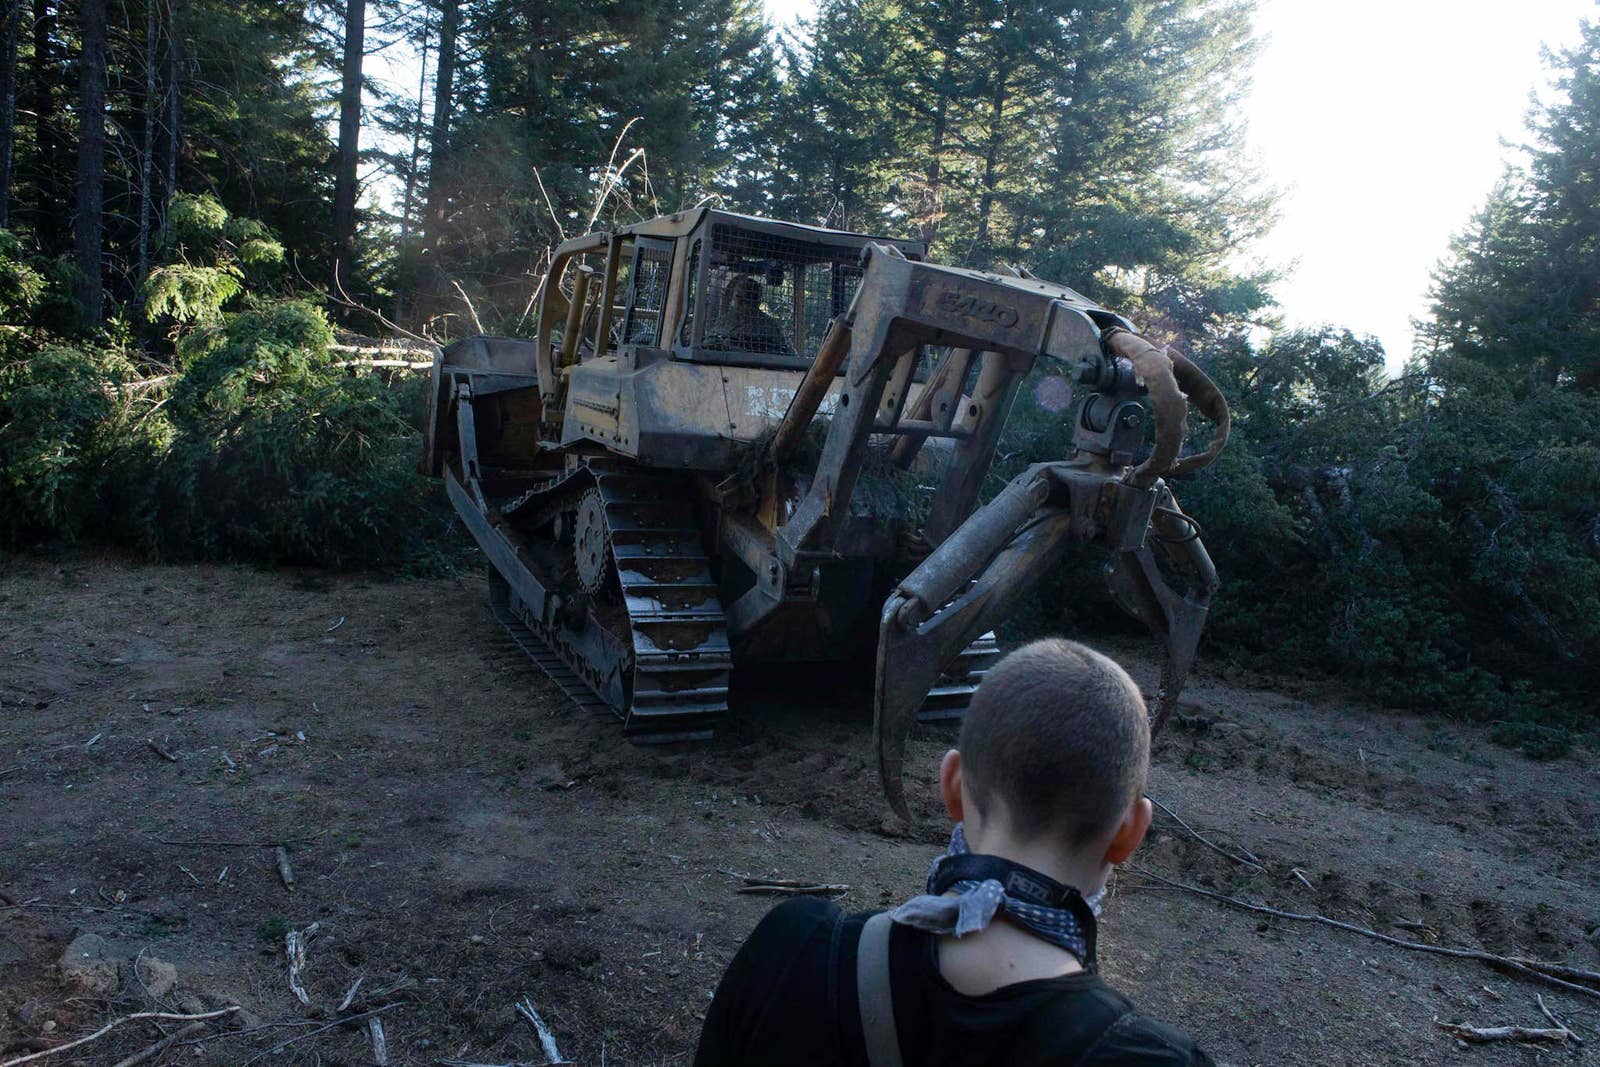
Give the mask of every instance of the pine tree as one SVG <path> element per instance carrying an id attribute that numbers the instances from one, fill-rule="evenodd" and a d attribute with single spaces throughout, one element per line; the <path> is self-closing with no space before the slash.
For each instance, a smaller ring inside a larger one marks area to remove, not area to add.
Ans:
<path id="1" fill-rule="evenodd" d="M 1422 325 L 1421 338 L 1430 349 L 1480 361 L 1508 375 L 1550 385 L 1571 385 L 1587 391 L 1600 391 L 1600 195 L 1600 22 L 1585 22 L 1578 45 L 1548 58 L 1556 70 L 1556 98 L 1536 109 L 1531 118 L 1533 138 L 1523 166 L 1511 168 L 1464 233 L 1454 241 L 1446 261 L 1436 273 L 1431 321 Z"/>
<path id="2" fill-rule="evenodd" d="M 6 0 L 3 22 L 3 39 L 0 43 L 0 230 L 8 226 L 17 120 L 16 101 L 18 43 L 22 18 L 22 0 Z"/>
<path id="3" fill-rule="evenodd" d="M 355 262 L 356 212 L 360 133 L 362 114 L 362 73 L 365 50 L 366 0 L 345 0 L 345 12 L 341 67 L 342 86 L 339 98 L 339 130 L 336 153 L 332 235 L 333 289 L 337 294 L 352 285 L 357 267 Z"/>
<path id="4" fill-rule="evenodd" d="M 81 276 L 77 296 L 89 323 L 100 321 L 103 307 L 102 250 L 104 181 L 107 41 L 105 0 L 81 0 L 79 19 L 80 36 L 77 176 L 73 227 L 77 266 Z"/>
<path id="5" fill-rule="evenodd" d="M 1199 340 L 1232 332 L 1269 302 L 1264 276 L 1240 276 L 1233 264 L 1239 253 L 1271 220 L 1271 200 L 1257 188 L 1244 157 L 1237 102 L 1253 52 L 1248 4 L 1239 0 L 1047 0 L 1026 4 L 1005 0 L 824 0 L 808 47 L 793 59 L 792 116 L 775 133 L 785 141 L 779 203 L 803 217 L 826 217 L 861 229 L 910 228 L 932 243 L 935 257 L 972 266 L 1020 263 L 1141 315 L 1168 340 Z"/>

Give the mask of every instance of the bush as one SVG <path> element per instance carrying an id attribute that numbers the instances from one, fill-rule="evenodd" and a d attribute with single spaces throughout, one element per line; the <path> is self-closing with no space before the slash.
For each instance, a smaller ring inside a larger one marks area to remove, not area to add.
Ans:
<path id="1" fill-rule="evenodd" d="M 303 302 L 287 301 L 227 316 L 222 325 L 193 334 L 180 349 L 186 371 L 172 393 L 171 410 L 177 438 L 160 466 L 150 533 L 162 556 L 243 558 L 342 567 L 427 568 L 442 559 L 439 539 L 449 519 L 436 483 L 417 472 L 419 408 L 425 395 L 419 380 L 395 386 L 373 377 L 351 377 L 330 358 L 331 329 L 320 310 Z"/>
<path id="2" fill-rule="evenodd" d="M 393 383 L 372 376 L 352 377 L 329 354 L 334 334 L 322 310 L 304 301 L 207 287 L 208 270 L 235 281 L 274 261 L 275 242 L 255 223 L 231 218 L 209 198 L 190 197 L 174 203 L 174 260 L 157 268 L 146 288 L 149 315 L 174 320 L 177 343 L 172 366 L 138 365 L 132 349 L 102 336 L 69 345 L 48 323 L 66 277 L 26 255 L 22 241 L 0 230 L 0 308 L 8 322 L 0 337 L 0 535 L 9 544 L 93 536 L 171 559 L 220 558 L 411 570 L 436 569 L 458 551 L 444 536 L 450 515 L 436 484 L 416 471 L 425 388 L 420 378 Z M 237 295 L 240 310 L 223 307 Z"/>
<path id="3" fill-rule="evenodd" d="M 50 344 L 30 353 L 10 353 L 0 368 L 0 532 L 8 544 L 50 536 L 73 538 L 90 529 L 106 533 L 123 521 L 169 437 L 166 422 L 136 395 L 137 378 L 129 361 L 117 352 L 96 353 L 60 344 Z"/>

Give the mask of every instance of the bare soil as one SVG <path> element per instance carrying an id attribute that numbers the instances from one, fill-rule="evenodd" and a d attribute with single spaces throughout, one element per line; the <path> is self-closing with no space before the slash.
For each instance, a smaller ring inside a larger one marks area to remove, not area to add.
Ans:
<path id="1" fill-rule="evenodd" d="M 110 560 L 0 559 L 0 894 L 0 1033 L 0 1061 L 84 1035 L 130 1010 L 245 1008 L 151 1063 L 373 1063 L 362 1025 L 317 1031 L 359 977 L 356 1005 L 381 1008 L 392 1064 L 542 1062 L 537 1038 L 512 1005 L 528 997 L 574 1064 L 687 1063 L 719 972 L 772 900 L 736 893 L 742 873 L 849 883 L 846 909 L 871 909 L 914 893 L 946 831 L 926 785 L 915 790 L 923 825 L 909 834 L 888 818 L 869 769 L 870 710 L 856 680 L 825 676 L 804 692 L 783 678 L 746 698 L 716 741 L 699 747 L 634 748 L 610 718 L 576 710 L 489 618 L 482 579 L 387 582 L 216 566 L 141 566 Z M 1163 814 L 1134 865 L 1197 886 L 1407 937 L 1600 967 L 1600 777 L 1592 754 L 1541 764 L 1489 744 L 1479 729 L 1371 709 L 1320 686 L 1202 668 L 1157 753 L 1151 793 L 1218 844 L 1259 857 L 1266 874 L 1207 849 Z M 1144 1008 L 1194 1032 L 1222 1063 L 1317 1064 L 1597 1062 L 1600 1003 L 1467 962 L 1401 950 L 1337 930 L 1261 917 L 1122 872 L 1102 927 L 1102 968 Z M 178 987 L 157 999 L 126 971 L 117 993 L 87 994 L 63 981 L 57 960 L 79 932 L 101 934 L 122 957 L 153 956 L 177 966 Z M 1589 1042 L 1584 1047 L 1461 1046 L 1433 1021 L 1545 1026 L 1535 994 Z M 160 1036 L 142 1021 L 44 1063 L 110 1065 Z M 305 979 L 314 1007 L 304 1008 L 288 989 L 284 934 L 317 922 Z M 912 742 L 912 779 L 927 782 L 954 728 L 923 727 Z M 1147 686 L 1155 672 L 1142 646 L 1112 647 Z M 273 865 L 275 844 L 287 843 L 296 885 L 287 891 Z"/>

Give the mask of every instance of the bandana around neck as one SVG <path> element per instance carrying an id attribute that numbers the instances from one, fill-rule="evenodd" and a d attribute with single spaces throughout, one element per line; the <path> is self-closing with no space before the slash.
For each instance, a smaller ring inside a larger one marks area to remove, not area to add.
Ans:
<path id="1" fill-rule="evenodd" d="M 912 898 L 890 913 L 895 922 L 933 933 L 960 937 L 986 928 L 1001 911 L 1032 935 L 1071 952 L 1087 970 L 1094 969 L 1095 922 L 1106 890 L 1102 888 L 1087 900 L 1078 892 L 1028 868 L 997 857 L 972 855 L 960 824 L 956 825 L 947 851 L 934 860 L 929 872 L 926 894 Z"/>

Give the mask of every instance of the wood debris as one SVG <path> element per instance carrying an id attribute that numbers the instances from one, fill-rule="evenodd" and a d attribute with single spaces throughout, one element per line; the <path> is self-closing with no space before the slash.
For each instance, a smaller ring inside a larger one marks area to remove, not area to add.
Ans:
<path id="1" fill-rule="evenodd" d="M 756 894 L 792 896 L 801 895 L 838 896 L 850 892 L 849 884 L 816 882 L 803 880 L 769 879 L 750 877 L 744 877 L 737 892 L 741 894 Z"/>
<path id="2" fill-rule="evenodd" d="M 217 1018 L 240 1011 L 240 1007 L 236 1005 L 213 1011 L 195 1014 L 182 1014 L 167 1012 L 145 1012 L 135 1013 L 115 1019 L 88 1036 L 39 1052 L 0 1062 L 0 1067 L 11 1067 L 39 1060 L 92 1042 L 102 1037 L 117 1027 L 129 1022 L 141 1020 L 159 1020 L 189 1022 L 198 1022 Z"/>
<path id="3" fill-rule="evenodd" d="M 374 1059 L 379 1067 L 388 1067 L 389 1060 L 386 1039 L 381 1019 L 374 1015 L 367 1018 L 367 1026 L 373 1050 Z"/>
<path id="4" fill-rule="evenodd" d="M 350 987 L 336 1010 L 336 1014 L 341 1014 L 348 1010 L 354 1002 L 357 993 L 364 981 L 365 975 L 358 977 Z"/>
<path id="5" fill-rule="evenodd" d="M 293 892 L 295 887 L 295 878 L 286 847 L 280 845 L 276 847 L 275 854 L 276 869 L 281 880 L 287 891 Z"/>
<path id="6" fill-rule="evenodd" d="M 141 1050 L 132 1054 L 117 1062 L 113 1067 L 132 1067 L 156 1058 L 179 1041 L 191 1037 L 207 1028 L 206 1021 L 192 1022 Z"/>
<path id="7" fill-rule="evenodd" d="M 530 998 L 525 998 L 515 1005 L 516 1011 L 524 1017 L 535 1029 L 547 1064 L 552 1065 L 568 1063 L 562 1057 L 553 1034 L 535 1008 Z"/>
<path id="8" fill-rule="evenodd" d="M 1482 950 L 1458 946 L 1436 945 L 1404 939 L 1320 914 L 1291 912 L 1252 902 L 1175 880 L 1146 869 L 1130 866 L 1122 868 L 1130 873 L 1167 887 L 1195 894 L 1253 914 L 1267 915 L 1287 921 L 1315 924 L 1352 933 L 1403 949 L 1462 959 L 1476 960 L 1496 968 L 1549 984 L 1581 996 L 1600 999 L 1600 973 L 1546 961 L 1517 956 L 1504 956 Z"/>
<path id="9" fill-rule="evenodd" d="M 1513 1025 L 1478 1027 L 1462 1024 L 1445 1023 L 1435 1018 L 1434 1023 L 1447 1033 L 1461 1040 L 1473 1043 L 1489 1043 L 1503 1041 L 1564 1042 L 1572 1038 L 1572 1032 L 1565 1028 L 1535 1028 Z"/>
<path id="10" fill-rule="evenodd" d="M 1541 1011 L 1554 1027 L 1567 1031 L 1572 1042 L 1579 1047 L 1584 1046 L 1584 1041 L 1579 1035 L 1553 1014 L 1545 1003 L 1541 994 L 1536 994 L 1536 1001 Z"/>
<path id="11" fill-rule="evenodd" d="M 290 930 L 286 936 L 286 952 L 289 974 L 288 979 L 291 990 L 299 1001 L 306 1007 L 312 1006 L 312 1001 L 304 985 L 304 971 L 307 965 L 307 952 L 310 942 L 320 929 L 320 923 L 314 922 L 302 930 Z"/>

